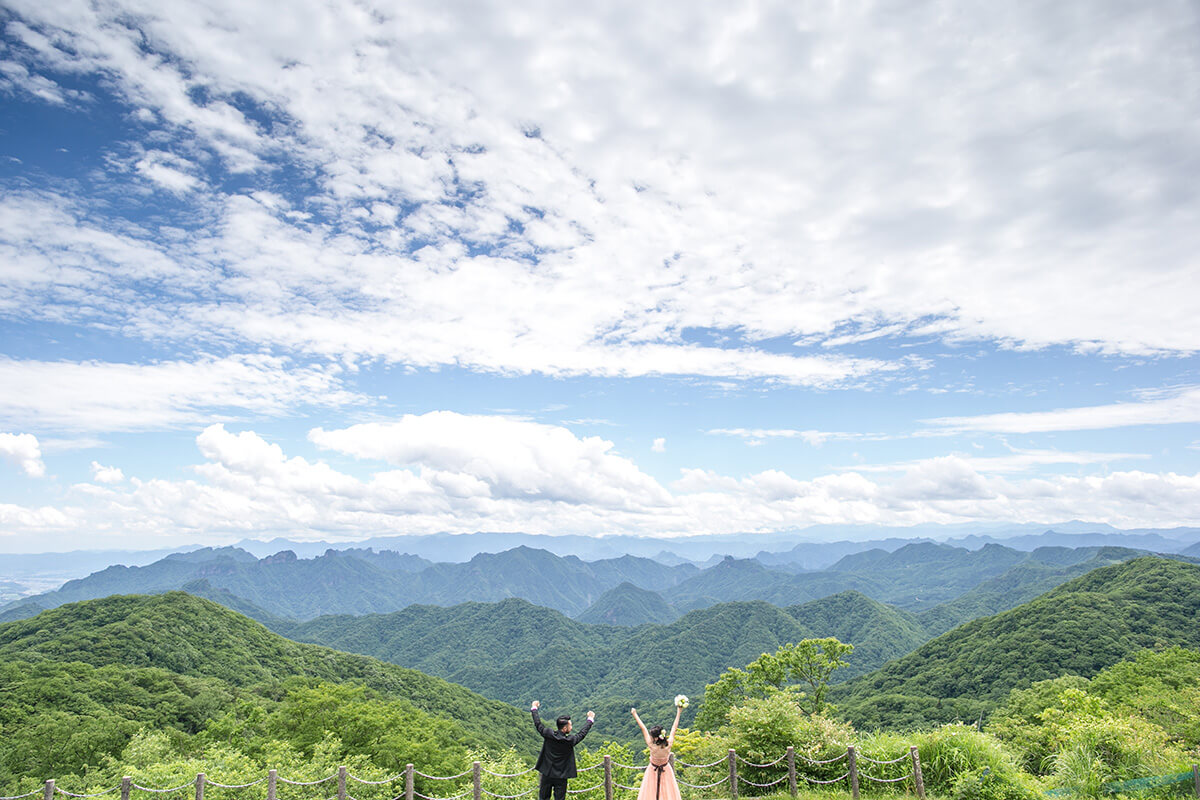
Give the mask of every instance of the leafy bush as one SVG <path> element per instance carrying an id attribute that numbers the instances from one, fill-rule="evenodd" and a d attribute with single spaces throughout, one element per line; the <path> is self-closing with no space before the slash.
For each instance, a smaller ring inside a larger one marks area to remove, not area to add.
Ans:
<path id="1" fill-rule="evenodd" d="M 742 759 L 751 764 L 767 764 L 781 758 L 789 746 L 794 748 L 798 772 L 820 780 L 828 780 L 845 771 L 845 764 L 814 765 L 807 762 L 826 760 L 844 753 L 855 736 L 850 724 L 821 716 L 806 714 L 791 696 L 783 692 L 765 698 L 748 700 L 730 710 L 728 725 L 721 731 L 729 747 L 734 749 Z M 787 774 L 787 766 L 785 760 L 769 767 L 739 766 L 739 773 L 752 783 L 770 783 Z M 746 794 L 764 793 L 759 787 L 746 786 Z"/>
<path id="2" fill-rule="evenodd" d="M 970 770 L 959 775 L 955 780 L 951 796 L 953 800 L 1039 800 L 1041 793 L 1033 780 L 1020 772 L 994 773 L 988 768 Z"/>
<path id="3" fill-rule="evenodd" d="M 1162 729 L 1138 718 L 1107 715 L 1078 716 L 1059 726 L 1061 742 L 1053 759 L 1052 783 L 1082 797 L 1098 797 L 1105 783 L 1149 776 L 1170 771 L 1173 763 L 1184 761 L 1182 752 L 1170 746 Z"/>
<path id="4" fill-rule="evenodd" d="M 947 794 L 953 791 L 960 776 L 975 771 L 989 770 L 989 774 L 1005 780 L 1019 773 L 1016 760 L 997 738 L 972 726 L 955 723 L 912 735 L 913 744 L 917 746 L 926 788 L 932 793 Z"/>

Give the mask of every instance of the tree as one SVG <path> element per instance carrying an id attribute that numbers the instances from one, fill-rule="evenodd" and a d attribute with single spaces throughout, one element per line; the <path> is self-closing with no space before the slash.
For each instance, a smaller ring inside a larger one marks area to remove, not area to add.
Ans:
<path id="1" fill-rule="evenodd" d="M 825 698 L 832 672 L 849 664 L 843 659 L 852 652 L 854 646 L 829 637 L 817 639 L 805 639 L 798 643 L 781 646 L 775 654 L 764 653 L 744 669 L 728 668 L 715 682 L 706 686 L 703 704 L 694 724 L 700 729 L 713 730 L 726 722 L 729 708 L 747 698 L 765 698 L 782 691 L 792 693 L 797 704 L 809 715 L 821 714 L 826 708 Z"/>

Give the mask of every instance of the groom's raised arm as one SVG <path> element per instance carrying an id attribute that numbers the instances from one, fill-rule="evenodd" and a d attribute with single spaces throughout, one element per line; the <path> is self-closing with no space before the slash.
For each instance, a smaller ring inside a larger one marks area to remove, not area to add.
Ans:
<path id="1" fill-rule="evenodd" d="M 535 700 L 531 706 L 531 711 L 533 723 L 536 729 L 541 735 L 546 736 L 545 727 L 540 719 L 539 710 L 539 702 Z"/>
<path id="2" fill-rule="evenodd" d="M 587 720 L 577 733 L 572 738 L 573 744 L 577 744 L 584 739 L 594 723 L 594 712 L 588 711 Z"/>

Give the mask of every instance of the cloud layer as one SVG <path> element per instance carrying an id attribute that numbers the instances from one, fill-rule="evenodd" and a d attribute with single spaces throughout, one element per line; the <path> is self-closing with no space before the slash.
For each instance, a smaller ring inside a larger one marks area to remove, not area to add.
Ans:
<path id="1" fill-rule="evenodd" d="M 39 3 L 16 0 L 7 29 L 10 83 L 37 97 L 53 79 L 96 77 L 130 110 L 130 134 L 153 134 L 159 144 L 112 143 L 116 179 L 178 196 L 235 174 L 250 191 L 210 189 L 192 200 L 199 226 L 138 227 L 50 189 L 6 200 L 0 222 L 10 269 L 8 313 L 120 325 L 133 335 L 214 338 L 336 357 L 378 357 L 423 366 L 455 364 L 499 372 L 625 376 L 691 374 L 828 386 L 911 366 L 821 352 L 783 355 L 760 347 L 765 340 L 788 336 L 810 347 L 910 336 L 982 339 L 1025 348 L 1055 345 L 1126 354 L 1195 352 L 1200 321 L 1178 297 L 1195 289 L 1199 202 L 1188 183 L 1200 144 L 1191 99 L 1200 95 L 1195 10 L 1182 2 L 1147 7 L 1115 2 L 1022 3 L 946 10 L 929 2 L 898 18 L 884 6 L 795 7 L 779 2 L 735 10 L 683 3 L 667 11 L 630 3 L 598 12 L 552 3 L 520 10 L 466 2 L 363 7 L 330 25 L 326 6 L 302 0 L 289 6 L 289 22 L 254 3 Z M 696 328 L 730 332 L 737 341 L 717 347 L 687 341 Z M 274 178 L 281 170 L 308 176 L 291 183 Z"/>
<path id="2" fill-rule="evenodd" d="M 209 541 L 245 536 L 355 539 L 367 532 L 419 533 L 499 530 L 553 533 L 699 534 L 789 530 L 824 523 L 918 524 L 1005 520 L 1027 522 L 1084 517 L 1118 526 L 1200 524 L 1200 474 L 1158 474 L 1129 470 L 1093 476 L 1027 477 L 1012 463 L 948 455 L 898 466 L 887 479 L 854 470 L 802 480 L 775 469 L 739 478 L 704 469 L 688 469 L 665 488 L 601 439 L 577 437 L 565 429 L 510 419 L 438 412 L 332 431 L 313 429 L 310 437 L 317 445 L 376 462 L 365 477 L 355 477 L 322 462 L 291 455 L 253 431 L 231 432 L 219 423 L 206 428 L 195 440 L 203 459 L 190 480 L 124 478 L 119 468 L 93 464 L 93 482 L 76 484 L 60 508 L 0 506 L 0 523 L 10 535 L 67 534 L 92 541 L 111 535 L 145 538 L 180 534 Z M 474 448 L 467 444 L 481 434 L 497 447 Z M 1024 455 L 1037 464 L 1051 457 L 1036 453 Z"/>

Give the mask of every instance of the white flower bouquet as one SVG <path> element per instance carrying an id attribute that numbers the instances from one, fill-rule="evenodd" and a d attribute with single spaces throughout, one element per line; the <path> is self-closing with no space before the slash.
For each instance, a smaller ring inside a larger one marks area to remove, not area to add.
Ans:
<path id="1" fill-rule="evenodd" d="M 681 694 L 674 697 L 674 706 L 681 708 L 686 708 L 689 704 L 689 700 L 687 696 Z"/>

